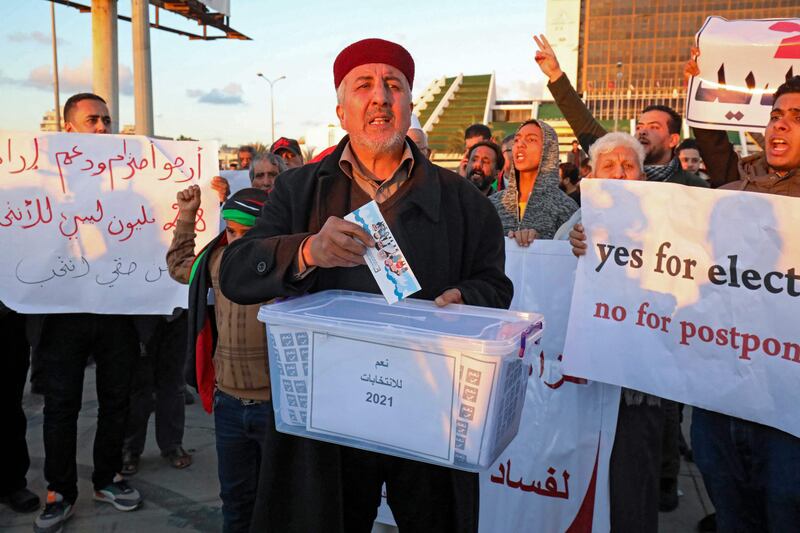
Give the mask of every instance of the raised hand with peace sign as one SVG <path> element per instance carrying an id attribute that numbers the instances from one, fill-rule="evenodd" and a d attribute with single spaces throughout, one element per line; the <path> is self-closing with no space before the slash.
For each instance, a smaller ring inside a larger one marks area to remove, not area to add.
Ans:
<path id="1" fill-rule="evenodd" d="M 557 58 L 546 37 L 543 34 L 538 36 L 534 35 L 534 39 L 539 49 L 536 51 L 535 60 L 538 65 L 544 74 L 548 77 L 550 82 L 554 82 L 564 74 L 561 69 Z"/>

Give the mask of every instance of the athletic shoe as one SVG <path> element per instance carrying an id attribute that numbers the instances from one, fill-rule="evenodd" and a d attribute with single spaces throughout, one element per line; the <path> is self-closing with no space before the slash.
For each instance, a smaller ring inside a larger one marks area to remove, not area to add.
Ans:
<path id="1" fill-rule="evenodd" d="M 131 511 L 135 509 L 143 502 L 140 493 L 135 489 L 129 486 L 122 476 L 118 474 L 114 478 L 113 482 L 100 490 L 95 490 L 94 495 L 94 500 L 111 504 L 117 509 L 123 511 Z"/>
<path id="2" fill-rule="evenodd" d="M 37 533 L 57 533 L 62 530 L 64 522 L 71 516 L 73 509 L 73 504 L 67 502 L 60 493 L 53 491 L 48 491 L 46 503 L 45 507 L 41 514 L 37 517 L 34 523 L 34 531 Z"/>

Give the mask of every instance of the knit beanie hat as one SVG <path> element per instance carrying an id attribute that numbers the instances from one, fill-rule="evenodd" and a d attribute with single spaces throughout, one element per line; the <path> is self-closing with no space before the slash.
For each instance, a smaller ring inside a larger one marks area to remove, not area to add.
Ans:
<path id="1" fill-rule="evenodd" d="M 267 193 L 262 190 L 254 188 L 246 188 L 238 191 L 233 195 L 223 204 L 222 211 L 222 218 L 242 224 L 246 226 L 254 226 L 256 219 L 268 197 Z"/>

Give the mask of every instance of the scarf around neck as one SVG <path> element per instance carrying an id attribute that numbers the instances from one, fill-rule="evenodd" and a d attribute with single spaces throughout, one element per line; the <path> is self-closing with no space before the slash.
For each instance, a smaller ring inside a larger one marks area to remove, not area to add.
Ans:
<path id="1" fill-rule="evenodd" d="M 674 175 L 681 170 L 679 159 L 674 157 L 670 162 L 665 165 L 645 165 L 645 173 L 647 177 L 647 181 L 654 181 L 661 182 L 668 181 Z"/>

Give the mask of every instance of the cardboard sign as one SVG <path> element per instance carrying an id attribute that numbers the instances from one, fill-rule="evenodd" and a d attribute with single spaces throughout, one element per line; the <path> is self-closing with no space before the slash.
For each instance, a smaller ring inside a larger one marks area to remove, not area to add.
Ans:
<path id="1" fill-rule="evenodd" d="M 698 59 L 700 75 L 690 79 L 687 96 L 685 116 L 689 125 L 693 127 L 717 130 L 746 130 L 762 132 L 767 124 L 775 90 L 787 79 L 800 73 L 800 19 L 733 20 L 729 21 L 721 17 L 709 16 L 695 38 L 701 53 Z"/>

